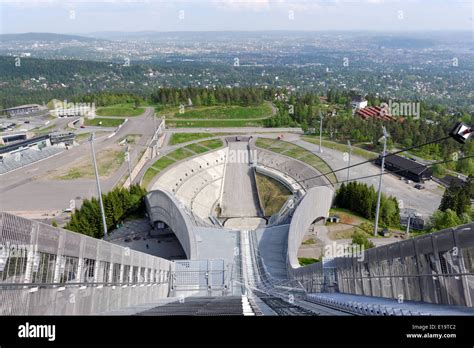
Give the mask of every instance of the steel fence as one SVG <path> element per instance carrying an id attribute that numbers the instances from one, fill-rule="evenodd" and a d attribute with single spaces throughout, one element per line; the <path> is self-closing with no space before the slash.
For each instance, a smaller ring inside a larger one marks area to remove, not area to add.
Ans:
<path id="1" fill-rule="evenodd" d="M 169 278 L 174 265 L 167 260 L 132 250 L 104 241 L 6 213 L 0 213 L 0 315 L 35 315 L 72 314 L 81 315 L 96 314 L 144 303 L 150 303 L 169 295 Z"/>
<path id="2" fill-rule="evenodd" d="M 334 268 L 325 268 L 323 264 L 319 262 L 311 265 L 290 270 L 290 274 L 301 282 L 309 292 L 321 292 L 336 291 L 345 293 L 428 302 L 429 303 L 457 305 L 473 307 L 474 297 L 474 223 L 420 236 L 415 238 L 367 250 L 356 257 L 346 256 L 339 256 L 334 259 Z"/>

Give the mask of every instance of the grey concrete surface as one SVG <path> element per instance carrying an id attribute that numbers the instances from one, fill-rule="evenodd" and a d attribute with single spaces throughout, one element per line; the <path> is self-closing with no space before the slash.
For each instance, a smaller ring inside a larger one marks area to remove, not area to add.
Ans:
<path id="1" fill-rule="evenodd" d="M 252 217 L 243 217 L 239 218 L 230 218 L 225 221 L 224 226 L 227 228 L 239 230 L 244 229 L 248 230 L 252 230 L 263 227 L 266 225 L 266 220 L 262 218 Z"/>
<path id="2" fill-rule="evenodd" d="M 179 203 L 175 197 L 166 191 L 156 190 L 151 192 L 147 195 L 145 200 L 148 214 L 151 222 L 154 224 L 156 222 L 164 222 L 174 232 L 186 254 L 187 258 L 193 260 L 197 258 L 197 242 L 195 230 L 195 225 L 193 224 L 191 219 L 185 211 L 183 205 Z"/>
<path id="3" fill-rule="evenodd" d="M 186 255 L 174 233 L 169 228 L 162 231 L 153 230 L 149 220 L 145 218 L 142 219 L 124 222 L 123 226 L 111 232 L 104 240 L 124 247 L 128 247 L 132 250 L 138 251 L 155 256 L 170 260 L 185 259 Z"/>
<path id="4" fill-rule="evenodd" d="M 426 190 L 418 190 L 414 188 L 414 184 L 408 184 L 401 180 L 393 174 L 385 174 L 383 177 L 383 186 L 382 190 L 385 194 L 395 196 L 402 204 L 404 208 L 413 208 L 425 217 L 430 216 L 439 206 L 442 197 L 443 191 L 437 188 L 437 184 L 430 182 L 425 184 Z M 334 170 L 347 167 L 348 162 L 344 161 L 344 155 L 342 152 L 323 147 L 323 153 L 319 153 L 319 146 L 302 140 L 294 140 L 295 144 L 315 153 L 328 163 L 330 167 Z M 350 169 L 350 178 L 355 178 L 378 174 L 380 173 L 380 168 L 371 163 L 367 163 Z M 378 189 L 379 176 L 359 180 L 358 181 L 373 186 Z M 366 161 L 366 159 L 353 154 L 351 158 L 351 165 Z M 343 170 L 335 173 L 339 181 L 344 181 L 347 177 L 347 170 Z"/>
<path id="5" fill-rule="evenodd" d="M 300 266 L 297 256 L 298 250 L 302 242 L 305 235 L 315 220 L 321 220 L 323 223 L 328 216 L 330 207 L 331 207 L 334 193 L 333 189 L 323 186 L 310 188 L 297 207 L 293 215 L 288 235 L 288 266 L 294 269 L 300 267 Z"/>
<path id="6" fill-rule="evenodd" d="M 222 197 L 222 217 L 256 217 L 259 213 L 256 185 L 254 181 L 252 169 L 249 165 L 248 156 L 244 161 L 228 161 L 224 179 L 224 187 Z M 232 152 L 239 153 L 245 153 L 247 150 L 248 142 L 230 142 L 229 147 L 228 158 L 230 158 Z M 234 158 L 241 158 L 239 156 Z"/>
<path id="7" fill-rule="evenodd" d="M 85 142 L 53 157 L 6 174 L 0 176 L 0 211 L 34 211 L 50 209 L 55 210 L 62 210 L 69 207 L 69 201 L 77 197 L 88 198 L 96 195 L 95 180 L 65 180 L 61 181 L 45 179 L 46 174 L 53 169 L 67 165 L 79 158 L 86 157 L 91 157 L 90 142 Z M 129 134 L 141 134 L 131 153 L 132 164 L 138 157 L 145 144 L 154 134 L 153 109 L 148 107 L 146 112 L 140 116 L 130 118 L 117 132 L 112 138 L 104 137 L 96 139 L 95 148 L 97 154 L 106 148 Z M 128 172 L 128 166 L 125 161 L 116 172 L 107 179 L 101 181 L 102 191 L 106 192 L 113 188 L 117 183 Z M 76 201 L 76 206 L 80 206 L 81 201 Z"/>
<path id="8" fill-rule="evenodd" d="M 289 225 L 279 226 L 259 229 L 255 231 L 258 243 L 258 247 L 259 255 L 262 259 L 266 270 L 272 277 L 282 279 L 287 278 L 287 264 L 286 260 Z"/>

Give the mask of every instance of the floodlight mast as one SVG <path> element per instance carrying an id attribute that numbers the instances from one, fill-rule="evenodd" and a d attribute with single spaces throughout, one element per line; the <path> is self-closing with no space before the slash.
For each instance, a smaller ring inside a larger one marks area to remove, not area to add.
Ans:
<path id="1" fill-rule="evenodd" d="M 132 185 L 132 178 L 131 161 L 130 151 L 129 148 L 128 142 L 127 140 L 127 145 L 125 155 L 127 163 L 128 161 L 128 165 L 130 188 Z"/>
<path id="2" fill-rule="evenodd" d="M 103 203 L 101 189 L 100 184 L 99 175 L 97 167 L 95 151 L 94 147 L 95 133 L 96 132 L 92 132 L 90 137 L 89 140 L 91 144 L 92 154 L 95 173 L 96 179 L 97 189 L 98 193 L 101 212 L 104 232 L 104 237 L 107 237 L 108 234 L 104 208 Z"/>
<path id="3" fill-rule="evenodd" d="M 384 170 L 386 151 L 386 145 L 388 136 L 389 136 L 384 126 L 382 126 L 383 134 L 383 139 L 384 143 L 382 156 L 381 159 L 381 174 L 379 177 L 379 182 L 378 193 L 376 211 L 374 230 L 374 235 L 377 236 L 378 232 L 379 215 L 380 211 L 381 193 L 382 185 L 382 181 Z"/>
<path id="4" fill-rule="evenodd" d="M 319 139 L 320 137 L 319 146 L 319 152 L 322 153 L 323 153 L 322 146 L 322 135 L 323 123 L 323 119 L 321 111 L 319 111 L 320 120 L 320 124 Z"/>
<path id="5" fill-rule="evenodd" d="M 348 140 L 349 153 L 348 157 L 348 161 L 347 176 L 347 184 L 349 183 L 350 171 L 351 161 L 351 157 L 352 149 L 350 140 Z"/>

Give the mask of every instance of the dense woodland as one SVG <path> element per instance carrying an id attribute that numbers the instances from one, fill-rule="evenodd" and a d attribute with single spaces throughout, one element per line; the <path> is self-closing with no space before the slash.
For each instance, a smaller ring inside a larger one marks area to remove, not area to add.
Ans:
<path id="1" fill-rule="evenodd" d="M 132 185 L 130 189 L 116 188 L 106 194 L 103 195 L 103 202 L 108 232 L 114 229 L 121 223 L 128 218 L 133 217 L 144 216 L 145 209 L 144 198 L 147 192 L 140 185 Z M 70 222 L 65 227 L 66 229 L 97 238 L 103 238 L 104 234 L 99 201 L 94 196 L 91 200 L 85 199 L 82 204 L 81 208 L 72 213 Z"/>
<path id="2" fill-rule="evenodd" d="M 377 193 L 373 186 L 367 186 L 366 184 L 355 182 L 351 182 L 347 184 L 342 183 L 336 195 L 335 202 L 336 207 L 350 210 L 369 220 L 374 220 L 375 218 L 377 202 Z M 380 208 L 380 227 L 398 227 L 400 222 L 400 211 L 396 197 L 388 197 L 384 194 L 382 194 Z"/>
<path id="3" fill-rule="evenodd" d="M 264 101 L 271 101 L 277 108 L 277 114 L 266 120 L 266 127 L 301 126 L 305 132 L 319 135 L 319 122 L 323 120 L 323 137 L 345 144 L 349 140 L 354 144 L 370 150 L 381 151 L 382 145 L 378 141 L 382 135 L 382 126 L 386 127 L 389 134 L 388 145 L 389 150 L 396 148 L 407 148 L 445 137 L 456 122 L 474 123 L 474 117 L 464 110 L 451 110 L 439 105 L 428 106 L 421 102 L 420 110 L 421 118 L 406 117 L 399 121 L 390 122 L 372 119 L 365 120 L 352 115 L 350 103 L 355 93 L 329 90 L 324 97 L 313 93 L 292 94 L 285 90 L 253 88 L 229 88 L 219 87 L 214 89 L 194 88 L 161 88 L 154 91 L 151 95 L 145 96 L 131 94 L 103 93 L 90 94 L 73 98 L 74 101 L 95 102 L 97 106 L 111 105 L 119 103 L 135 103 L 135 105 L 147 104 L 160 106 L 177 106 L 181 105 L 191 106 L 238 105 L 247 106 L 260 104 Z M 474 175 L 474 158 L 458 161 L 457 159 L 474 154 L 474 141 L 461 145 L 450 138 L 436 143 L 427 145 L 413 150 L 411 154 L 433 161 L 450 161 L 433 167 L 436 176 L 444 176 L 446 169 L 454 170 L 467 175 Z M 368 94 L 367 99 L 370 105 L 378 105 L 388 101 Z"/>
<path id="4" fill-rule="evenodd" d="M 471 206 L 471 199 L 474 199 L 474 181 L 473 177 L 469 177 L 469 179 L 463 184 L 459 186 L 453 185 L 446 190 L 443 196 L 438 210 L 433 215 L 431 218 L 431 230 L 435 231 L 471 222 L 474 217 L 474 212 Z"/>
<path id="5" fill-rule="evenodd" d="M 154 67 L 145 64 L 126 66 L 104 62 L 65 60 L 22 59 L 19 67 L 14 66 L 14 57 L 0 57 L 0 74 L 2 87 L 0 91 L 0 108 L 29 103 L 46 103 L 53 99 L 93 102 L 98 106 L 112 105 L 119 103 L 132 103 L 136 105 L 173 106 L 183 105 L 190 106 L 237 105 L 246 106 L 258 104 L 265 100 L 273 103 L 279 111 L 265 122 L 266 127 L 299 126 L 308 133 L 319 134 L 319 121 L 323 120 L 323 136 L 332 140 L 345 143 L 349 140 L 354 144 L 379 151 L 382 146 L 377 141 L 382 135 L 382 125 L 386 126 L 390 136 L 388 144 L 390 148 L 408 147 L 444 137 L 456 122 L 461 120 L 469 124 L 474 124 L 474 115 L 466 108 L 420 102 L 421 119 L 408 117 L 401 122 L 384 122 L 376 120 L 364 120 L 352 116 L 350 102 L 358 92 L 334 89 L 327 89 L 324 95 L 315 91 L 296 92 L 285 88 L 239 87 L 216 86 L 212 88 L 183 87 L 176 81 L 182 72 L 183 67 L 166 65 Z M 429 160 L 450 160 L 474 154 L 474 145 L 472 141 L 462 146 L 452 140 L 442 142 L 421 147 L 411 153 Z M 445 169 L 455 170 L 467 175 L 474 175 L 474 158 L 439 165 L 434 168 L 437 175 L 442 177 Z M 382 90 L 379 97 L 369 93 L 366 97 L 370 105 L 376 106 L 389 100 L 384 99 Z M 195 74 L 205 74 L 210 73 L 205 67 L 195 63 Z M 238 71 L 219 70 L 216 66 L 216 74 L 229 74 L 238 78 Z M 143 82 L 150 70 L 155 74 L 152 81 Z M 48 86 L 43 88 L 39 77 L 45 77 Z M 70 81 L 64 85 L 59 82 Z M 241 86 L 245 86 L 244 79 Z"/>

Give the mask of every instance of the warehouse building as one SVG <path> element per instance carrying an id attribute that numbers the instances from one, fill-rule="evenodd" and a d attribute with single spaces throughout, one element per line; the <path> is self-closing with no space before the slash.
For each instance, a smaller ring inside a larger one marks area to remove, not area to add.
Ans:
<path id="1" fill-rule="evenodd" d="M 418 162 L 396 155 L 390 155 L 385 158 L 385 169 L 394 172 L 398 175 L 406 178 L 415 182 L 424 182 L 432 179 L 432 175 L 433 173 L 432 169 Z M 381 156 L 375 162 L 376 165 L 381 166 Z"/>

